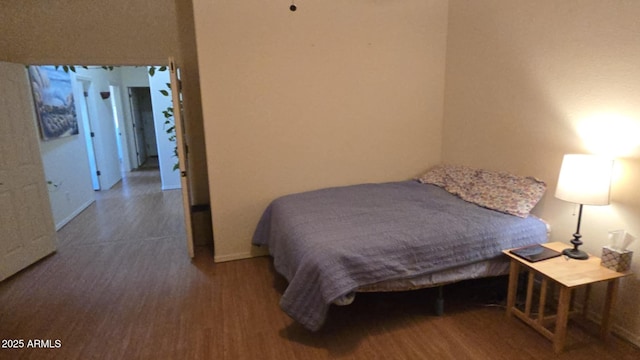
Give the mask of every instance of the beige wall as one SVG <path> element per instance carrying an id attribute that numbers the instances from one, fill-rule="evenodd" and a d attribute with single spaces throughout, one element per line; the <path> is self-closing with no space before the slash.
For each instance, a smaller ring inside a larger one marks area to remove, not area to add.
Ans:
<path id="1" fill-rule="evenodd" d="M 577 219 L 573 214 L 574 206 L 553 197 L 563 153 L 613 152 L 618 158 L 616 179 L 612 189 L 612 205 L 603 207 L 585 206 L 582 231 L 586 250 L 598 255 L 606 243 L 608 230 L 623 228 L 640 237 L 640 148 L 640 65 L 640 1 L 597 0 L 563 1 L 495 0 L 473 1 L 451 0 L 450 6 L 448 36 L 443 149 L 443 161 L 512 171 L 524 175 L 534 175 L 546 180 L 549 190 L 536 212 L 551 223 L 553 241 L 568 241 L 575 230 Z M 620 332 L 640 344 L 640 282 L 636 274 L 622 282 L 615 320 Z M 588 124 L 600 126 L 590 137 L 585 129 Z M 640 275 L 640 261 L 636 260 L 632 269 Z M 640 253 L 640 241 L 633 246 L 636 255 Z"/>
<path id="2" fill-rule="evenodd" d="M 25 1 L 3 1 L 0 16 L 0 47 L 2 51 L 0 55 L 4 60 L 24 63 L 89 64 L 128 64 L 132 65 L 147 64 L 166 64 L 168 56 L 175 55 L 178 49 L 177 27 L 174 0 L 154 0 L 132 1 L 125 0 L 103 1 L 63 1 L 27 0 Z"/>
<path id="3" fill-rule="evenodd" d="M 252 252 L 251 237 L 260 215 L 271 200 L 281 195 L 329 186 L 409 179 L 440 160 L 447 8 L 447 2 L 418 0 L 385 2 L 357 0 L 345 2 L 300 2 L 297 13 L 289 12 L 287 2 L 194 0 L 194 6 L 204 114 L 216 257 L 219 261 L 249 256 Z"/>

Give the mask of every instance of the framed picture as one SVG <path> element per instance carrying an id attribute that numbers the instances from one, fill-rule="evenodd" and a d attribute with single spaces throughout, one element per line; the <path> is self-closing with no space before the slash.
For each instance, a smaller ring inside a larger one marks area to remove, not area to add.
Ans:
<path id="1" fill-rule="evenodd" d="M 29 74 L 35 106 L 36 113 L 42 138 L 44 140 L 49 140 L 78 134 L 79 132 L 71 82 L 71 76 L 61 68 L 58 69 L 54 66 L 29 66 Z"/>

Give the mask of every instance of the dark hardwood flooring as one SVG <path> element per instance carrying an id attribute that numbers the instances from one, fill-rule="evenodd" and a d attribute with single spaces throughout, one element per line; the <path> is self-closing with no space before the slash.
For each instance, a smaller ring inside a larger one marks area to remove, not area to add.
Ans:
<path id="1" fill-rule="evenodd" d="M 184 241 L 179 191 L 160 191 L 158 171 L 141 171 L 130 174 L 112 190 L 98 194 L 97 201 L 59 232 L 59 251 L 0 284 L 0 339 L 35 340 L 59 340 L 61 347 L 52 349 L 0 349 L 0 359 L 389 359 L 640 359 L 640 349 L 615 337 L 607 345 L 597 340 L 597 330 L 570 325 L 567 350 L 559 355 L 554 354 L 549 341 L 516 319 L 506 319 L 503 307 L 488 305 L 500 301 L 506 287 L 504 279 L 464 282 L 445 288 L 445 316 L 432 316 L 432 305 L 437 293 L 432 289 L 403 293 L 359 294 L 351 306 L 331 308 L 326 325 L 317 333 L 308 332 L 285 315 L 278 307 L 278 300 L 287 283 L 273 271 L 270 259 L 266 257 L 215 264 L 210 249 L 198 247 L 195 261 L 188 258 Z"/>

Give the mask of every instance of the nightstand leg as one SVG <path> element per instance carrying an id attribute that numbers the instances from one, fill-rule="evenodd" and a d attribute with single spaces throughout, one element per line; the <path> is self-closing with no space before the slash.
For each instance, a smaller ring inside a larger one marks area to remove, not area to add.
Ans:
<path id="1" fill-rule="evenodd" d="M 547 279 L 548 278 L 544 277 L 542 279 L 540 293 L 539 301 L 538 314 L 537 322 L 540 326 L 544 326 L 544 317 L 545 309 L 547 294 Z"/>
<path id="2" fill-rule="evenodd" d="M 591 288 L 592 284 L 587 284 L 585 288 L 584 297 L 584 299 L 582 313 L 583 318 L 586 319 L 588 318 L 589 306 L 589 301 L 591 290 Z"/>
<path id="3" fill-rule="evenodd" d="M 531 310 L 533 293 L 533 287 L 535 278 L 535 274 L 533 271 L 529 271 L 528 277 L 527 288 L 526 296 L 525 311 L 525 316 L 529 318 L 531 314 Z"/>
<path id="4" fill-rule="evenodd" d="M 568 317 L 570 304 L 571 294 L 571 289 L 564 286 L 560 286 L 560 290 L 557 313 L 555 331 L 553 341 L 554 351 L 557 353 L 562 352 L 564 347 L 566 338 Z"/>
<path id="5" fill-rule="evenodd" d="M 517 292 L 518 280 L 520 265 L 518 261 L 512 259 L 510 262 L 509 280 L 508 289 L 507 302 L 506 311 L 506 315 L 510 317 L 512 314 L 512 310 L 515 305 Z"/>
<path id="6" fill-rule="evenodd" d="M 612 324 L 611 319 L 611 311 L 615 303 L 617 295 L 618 289 L 619 279 L 615 279 L 608 282 L 607 288 L 607 292 L 603 311 L 602 318 L 602 322 L 601 326 L 600 335 L 601 339 L 605 341 L 608 339 L 611 329 Z"/>

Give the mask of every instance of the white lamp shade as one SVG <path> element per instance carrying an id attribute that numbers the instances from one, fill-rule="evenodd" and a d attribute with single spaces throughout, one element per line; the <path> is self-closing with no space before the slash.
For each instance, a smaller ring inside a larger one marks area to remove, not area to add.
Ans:
<path id="1" fill-rule="evenodd" d="M 589 205 L 605 205 L 609 204 L 610 196 L 610 187 L 613 164 L 613 159 L 595 155 L 573 154 L 569 154 L 564 156 L 558 180 L 555 197 L 562 200 L 574 203 Z"/>

